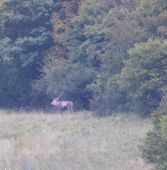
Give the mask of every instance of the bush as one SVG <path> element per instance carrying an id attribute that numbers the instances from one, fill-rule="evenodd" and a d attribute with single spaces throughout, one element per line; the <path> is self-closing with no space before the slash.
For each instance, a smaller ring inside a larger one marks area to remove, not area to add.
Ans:
<path id="1" fill-rule="evenodd" d="M 126 92 L 122 90 L 122 92 L 114 83 L 110 83 L 110 75 L 106 73 L 100 73 L 102 74 L 97 74 L 96 79 L 89 87 L 90 88 L 92 92 L 91 105 L 91 109 L 96 112 L 94 113 L 99 116 L 107 116 L 118 111 L 118 112 L 123 111 L 127 111 L 127 104 L 129 101 L 129 99 Z"/>
<path id="2" fill-rule="evenodd" d="M 143 148 L 143 157 L 150 162 L 156 165 L 156 170 L 166 170 L 167 168 L 167 116 L 164 111 L 165 111 L 166 108 L 166 114 L 167 112 L 167 104 L 166 106 L 163 104 L 167 102 L 165 101 L 163 101 L 158 109 L 153 113 L 154 117 L 153 119 L 154 129 L 150 132 L 147 135 Z"/>

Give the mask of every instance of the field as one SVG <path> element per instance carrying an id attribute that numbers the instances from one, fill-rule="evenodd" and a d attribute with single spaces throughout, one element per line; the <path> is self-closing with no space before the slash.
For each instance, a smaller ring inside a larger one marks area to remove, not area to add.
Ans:
<path id="1" fill-rule="evenodd" d="M 10 111 L 0 111 L 0 170 L 150 170 L 151 166 L 147 164 L 142 160 L 139 146 L 142 144 L 143 138 L 147 132 L 151 129 L 151 124 L 149 119 L 143 119 L 131 114 L 130 116 L 126 114 L 108 117 L 99 118 L 91 116 L 89 113 L 84 113 L 66 114 L 62 115 L 58 114 L 33 113 L 29 114 L 23 113 L 17 114 Z"/>

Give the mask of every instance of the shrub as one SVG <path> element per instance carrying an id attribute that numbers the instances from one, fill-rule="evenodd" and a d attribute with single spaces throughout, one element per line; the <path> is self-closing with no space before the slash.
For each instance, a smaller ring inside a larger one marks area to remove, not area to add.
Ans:
<path id="1" fill-rule="evenodd" d="M 153 119 L 154 129 L 150 132 L 148 133 L 144 143 L 143 150 L 143 157 L 150 162 L 156 165 L 156 170 L 166 170 L 167 168 L 167 114 L 165 114 L 165 112 L 167 113 L 167 105 L 165 105 L 163 104 L 167 102 L 164 100 L 161 104 L 159 108 L 153 113 L 154 117 Z"/>

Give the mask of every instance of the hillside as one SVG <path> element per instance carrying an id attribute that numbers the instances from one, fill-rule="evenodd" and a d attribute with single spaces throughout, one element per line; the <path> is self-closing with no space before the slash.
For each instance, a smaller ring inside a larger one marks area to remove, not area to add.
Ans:
<path id="1" fill-rule="evenodd" d="M 14 112 L 1 111 L 0 116 L 0 169 L 15 169 L 22 170 L 26 167 L 30 169 L 37 170 L 102 170 L 100 169 L 109 170 L 149 170 L 149 166 L 141 159 L 139 149 L 138 147 L 142 144 L 143 138 L 151 127 L 150 121 L 139 118 L 134 115 L 126 115 L 126 114 L 108 117 L 109 118 L 96 118 L 91 116 L 87 113 L 79 113 L 71 115 L 59 115 L 39 113 L 27 114 L 23 113 L 16 116 Z"/>

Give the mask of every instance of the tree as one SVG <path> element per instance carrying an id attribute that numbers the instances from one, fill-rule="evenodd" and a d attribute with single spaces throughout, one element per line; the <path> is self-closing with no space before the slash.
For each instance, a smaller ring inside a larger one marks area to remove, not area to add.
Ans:
<path id="1" fill-rule="evenodd" d="M 145 141 L 142 148 L 143 154 L 143 156 L 146 160 L 155 165 L 157 170 L 166 170 L 167 166 L 167 156 L 166 152 L 167 148 L 167 109 L 166 105 L 167 101 L 166 99 L 166 95 L 164 95 L 163 99 L 160 105 L 160 107 L 158 107 L 158 109 L 153 112 L 153 123 L 154 127 L 147 135 L 145 139 Z"/>
<path id="2" fill-rule="evenodd" d="M 91 12 L 91 15 L 86 15 L 87 12 L 81 15 L 88 21 L 84 31 L 87 39 L 82 45 L 86 52 L 88 59 L 97 70 L 96 78 L 89 87 L 91 88 L 92 94 L 91 105 L 93 109 L 99 114 L 110 114 L 121 109 L 121 106 L 125 111 L 125 106 L 129 99 L 125 91 L 120 90 L 115 83 L 110 83 L 110 81 L 115 74 L 119 73 L 123 66 L 123 60 L 126 60 L 128 55 L 127 52 L 129 48 L 133 46 L 134 42 L 138 42 L 143 38 L 143 34 L 133 16 L 135 15 L 134 11 L 130 12 L 123 3 L 124 2 L 118 2 L 114 3 L 108 8 L 104 2 L 104 4 L 99 2 L 99 8 L 104 8 L 98 10 L 93 8 L 94 5 L 86 6 Z M 94 16 L 94 10 L 100 11 L 98 15 L 98 11 L 96 16 Z M 86 11 L 85 9 L 81 11 Z M 119 5 L 122 4 L 122 6 Z"/>
<path id="3" fill-rule="evenodd" d="M 134 48 L 132 48 L 129 52 L 129 59 L 124 63 L 125 65 L 120 74 L 116 76 L 117 81 L 120 86 L 121 87 L 125 89 L 134 97 L 142 100 L 144 105 L 142 106 L 152 110 L 158 107 L 165 89 L 166 87 L 167 73 L 166 75 L 167 63 L 167 57 L 166 59 L 167 51 L 167 40 L 156 39 L 154 40 L 150 40 L 147 42 L 136 44 Z"/>
<path id="4" fill-rule="evenodd" d="M 167 7 L 166 0 L 141 0 L 139 5 L 138 8 L 138 9 L 140 13 L 143 17 L 153 16 L 157 16 L 164 11 L 167 10 Z"/>
<path id="5" fill-rule="evenodd" d="M 41 1 L 12 0 L 7 0 L 3 5 L 1 16 L 2 19 L 0 25 L 0 36 L 1 42 L 0 49 L 1 47 L 0 56 L 0 68 L 3 72 L 4 76 L 0 77 L 1 84 L 0 87 L 1 95 L 0 93 L 1 99 L 0 105 L 10 106 L 14 105 L 17 106 L 26 105 L 31 103 L 30 99 L 31 95 L 33 80 L 37 78 L 39 74 L 39 70 L 38 69 L 43 57 L 42 56 L 44 51 L 51 47 L 53 43 L 51 36 L 52 27 L 51 22 L 52 9 L 51 6 L 51 1 Z"/>
<path id="6" fill-rule="evenodd" d="M 142 28 L 146 34 L 146 38 L 149 39 L 150 37 L 153 38 L 166 38 L 167 36 L 167 23 L 166 25 L 167 17 L 167 12 L 166 14 L 167 7 L 166 0 L 141 0 L 139 5 L 137 9 L 137 13 L 139 17 L 140 24 L 142 27 Z"/>

